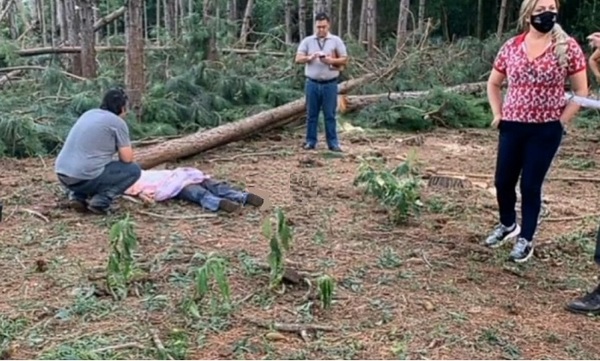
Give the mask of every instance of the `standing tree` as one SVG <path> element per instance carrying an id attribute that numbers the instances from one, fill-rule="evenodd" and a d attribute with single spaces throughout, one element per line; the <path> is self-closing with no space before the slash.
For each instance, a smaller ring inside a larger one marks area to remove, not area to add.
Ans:
<path id="1" fill-rule="evenodd" d="M 142 115 L 142 98 L 145 87 L 144 60 L 144 45 L 143 22 L 143 0 L 128 0 L 126 15 L 126 45 L 127 49 L 126 58 L 126 84 L 130 107 L 134 112 L 139 122 Z"/>

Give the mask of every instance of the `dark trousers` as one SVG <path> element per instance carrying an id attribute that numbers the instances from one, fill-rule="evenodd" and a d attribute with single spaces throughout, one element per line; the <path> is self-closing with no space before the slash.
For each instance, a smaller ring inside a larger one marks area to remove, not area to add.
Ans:
<path id="1" fill-rule="evenodd" d="M 244 205 L 245 204 L 248 193 L 237 189 L 225 182 L 217 181 L 212 179 L 208 179 L 201 183 L 189 185 L 183 188 L 177 196 L 176 198 L 201 205 L 202 207 L 211 211 L 218 211 L 221 199 L 227 199 Z"/>
<path id="2" fill-rule="evenodd" d="M 141 177 L 141 169 L 139 165 L 135 163 L 124 163 L 120 161 L 114 161 L 106 165 L 102 174 L 95 179 L 78 181 L 74 183 L 69 178 L 69 182 L 59 175 L 58 177 L 61 182 L 68 190 L 72 192 L 71 197 L 77 200 L 84 201 L 91 197 L 89 205 L 100 208 L 106 208 L 110 206 L 112 202 L 116 197 L 121 195 Z"/>
<path id="3" fill-rule="evenodd" d="M 595 263 L 600 266 L 600 226 L 599 226 L 596 237 L 596 244 L 594 258 Z"/>
<path id="4" fill-rule="evenodd" d="M 525 123 L 509 121 L 501 121 L 499 125 L 499 139 L 495 177 L 495 183 L 501 223 L 506 226 L 512 226 L 516 221 L 516 185 L 521 175 L 520 186 L 522 201 L 521 237 L 531 241 L 536 231 L 541 205 L 541 194 L 543 182 L 560 145 L 563 134 L 562 124 L 558 121 L 543 123 Z"/>
<path id="5" fill-rule="evenodd" d="M 339 147 L 336 126 L 336 115 L 338 88 L 338 84 L 337 80 L 325 82 L 317 82 L 307 78 L 305 87 L 307 114 L 307 120 L 306 143 L 311 146 L 315 146 L 317 142 L 318 121 L 321 110 L 323 111 L 327 144 L 330 149 Z"/>

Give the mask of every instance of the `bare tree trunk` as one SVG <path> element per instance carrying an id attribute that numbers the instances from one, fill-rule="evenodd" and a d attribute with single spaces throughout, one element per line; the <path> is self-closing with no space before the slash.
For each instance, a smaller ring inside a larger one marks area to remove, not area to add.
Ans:
<path id="1" fill-rule="evenodd" d="M 156 41 L 157 45 L 160 45 L 161 41 L 160 40 L 160 22 L 161 18 L 160 7 L 161 2 L 162 1 L 158 0 L 156 2 L 156 23 L 155 27 L 156 37 Z"/>
<path id="2" fill-rule="evenodd" d="M 164 17 L 165 27 L 169 34 L 172 38 L 176 36 L 176 29 L 175 6 L 173 0 L 163 0 Z"/>
<path id="3" fill-rule="evenodd" d="M 39 0 L 39 6 L 40 6 L 38 14 L 40 21 L 41 25 L 42 41 L 43 46 L 47 46 L 47 31 L 44 8 L 45 10 L 44 1 L 45 0 Z"/>
<path id="4" fill-rule="evenodd" d="M 143 10 L 144 28 L 144 36 L 145 42 L 148 42 L 149 40 L 148 18 L 147 5 L 146 0 L 145 2 L 144 0 L 143 6 Z"/>
<path id="5" fill-rule="evenodd" d="M 338 15 L 336 21 L 337 21 L 338 29 L 337 34 L 338 32 L 338 36 L 342 37 L 344 28 L 343 26 L 344 0 L 339 0 L 338 7 Z"/>
<path id="6" fill-rule="evenodd" d="M 51 30 L 52 28 L 51 35 L 51 46 L 54 47 L 56 46 L 57 23 L 56 20 L 56 0 L 50 0 L 51 21 Z"/>
<path id="7" fill-rule="evenodd" d="M 375 40 L 376 42 L 375 33 L 375 1 L 377 0 L 367 0 L 366 31 L 367 29 L 367 46 L 368 52 L 370 56 L 375 56 Z"/>
<path id="8" fill-rule="evenodd" d="M 210 26 L 208 22 L 210 17 L 211 1 L 209 0 L 204 0 L 203 3 L 203 17 L 202 15 L 203 22 L 206 26 Z"/>
<path id="9" fill-rule="evenodd" d="M 247 40 L 250 30 L 250 24 L 254 2 L 254 0 L 248 0 L 244 14 L 244 17 L 241 30 L 240 40 L 242 47 L 246 47 Z"/>
<path id="10" fill-rule="evenodd" d="M 361 10 L 359 26 L 359 30 L 358 39 L 360 44 L 363 44 L 365 41 L 367 33 L 367 4 L 369 0 L 362 0 L 361 5 Z"/>
<path id="11" fill-rule="evenodd" d="M 348 37 L 353 38 L 352 24 L 353 20 L 353 12 L 354 0 L 347 0 L 346 17 L 346 27 L 347 25 L 346 33 Z"/>
<path id="12" fill-rule="evenodd" d="M 306 30 L 306 15 L 307 5 L 306 0 L 299 0 L 298 18 L 299 34 L 300 40 L 304 39 L 307 35 Z"/>
<path id="13" fill-rule="evenodd" d="M 96 77 L 97 69 L 96 62 L 95 39 L 93 8 L 92 0 L 79 0 L 77 5 L 79 8 L 78 13 L 79 13 L 81 33 L 81 75 L 86 78 L 92 79 Z"/>
<path id="14" fill-rule="evenodd" d="M 483 0 L 478 0 L 477 9 L 477 18 L 476 31 L 476 35 L 478 39 L 483 39 Z"/>
<path id="15" fill-rule="evenodd" d="M 228 17 L 230 21 L 236 21 L 238 18 L 238 14 L 237 7 L 238 5 L 237 0 L 229 0 L 228 4 L 229 10 L 229 17 Z"/>
<path id="16" fill-rule="evenodd" d="M 79 13 L 76 9 L 75 0 L 65 0 L 66 4 L 66 19 L 68 27 L 69 43 L 70 46 L 81 46 L 80 37 L 80 24 Z M 72 54 L 72 68 L 71 72 L 77 75 L 82 75 L 82 65 L 81 54 Z"/>
<path id="17" fill-rule="evenodd" d="M 59 24 L 60 32 L 60 38 L 62 44 L 68 43 L 69 35 L 68 31 L 67 18 L 67 12 L 68 14 L 67 5 L 68 0 L 58 0 L 57 9 L 57 15 Z"/>
<path id="18" fill-rule="evenodd" d="M 292 16 L 293 4 L 293 0 L 286 0 L 285 3 L 285 42 L 288 44 L 292 44 Z"/>
<path id="19" fill-rule="evenodd" d="M 419 0 L 418 17 L 418 32 L 422 34 L 425 32 L 425 20 L 426 4 L 426 0 Z M 407 11 L 407 18 L 410 14 L 410 11 Z M 410 5 L 407 1 L 407 7 L 411 6 Z"/>
<path id="20" fill-rule="evenodd" d="M 410 13 L 409 6 L 409 0 L 400 0 L 399 12 L 397 28 L 397 35 L 396 33 L 397 39 L 396 46 L 397 50 L 401 48 L 404 43 L 406 39 L 407 33 L 408 18 Z"/>
<path id="21" fill-rule="evenodd" d="M 496 35 L 500 38 L 503 34 L 505 20 L 506 18 L 507 0 L 502 0 L 501 3 L 498 19 L 498 23 Z"/>
<path id="22" fill-rule="evenodd" d="M 130 107 L 134 112 L 138 120 L 141 120 L 142 112 L 142 97 L 145 89 L 144 54 L 143 19 L 143 0 L 128 0 L 126 14 L 126 44 L 127 48 L 126 59 L 126 84 Z"/>

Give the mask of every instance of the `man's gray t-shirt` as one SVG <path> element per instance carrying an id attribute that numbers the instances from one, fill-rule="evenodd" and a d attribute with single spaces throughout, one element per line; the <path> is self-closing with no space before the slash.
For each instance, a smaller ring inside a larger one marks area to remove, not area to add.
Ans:
<path id="1" fill-rule="evenodd" d="M 338 57 L 347 57 L 347 49 L 342 39 L 336 35 L 328 34 L 323 38 L 319 38 L 314 34 L 303 39 L 299 45 L 297 52 L 303 55 L 308 55 L 319 52 L 322 52 L 332 57 L 336 52 Z M 334 69 L 328 64 L 322 63 L 318 57 L 305 65 L 305 76 L 311 79 L 323 81 L 332 79 L 339 76 L 339 71 Z"/>
<path id="2" fill-rule="evenodd" d="M 55 172 L 71 178 L 85 180 L 97 178 L 103 171 L 106 165 L 112 161 L 119 148 L 131 145 L 128 127 L 124 120 L 110 111 L 99 109 L 93 109 L 82 114 L 70 131 L 64 144 L 55 162 Z"/>

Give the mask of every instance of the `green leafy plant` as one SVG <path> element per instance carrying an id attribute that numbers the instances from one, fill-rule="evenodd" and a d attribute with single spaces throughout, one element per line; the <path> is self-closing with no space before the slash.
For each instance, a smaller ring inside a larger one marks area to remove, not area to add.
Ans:
<path id="1" fill-rule="evenodd" d="M 368 162 L 363 160 L 359 167 L 359 173 L 354 182 L 354 186 L 363 186 L 367 195 L 373 196 L 379 200 L 383 206 L 387 208 L 390 212 L 392 221 L 399 224 L 406 223 L 412 215 L 418 214 L 420 205 L 420 181 L 418 177 L 414 161 L 410 157 L 405 161 L 392 170 L 384 169 L 376 169 L 375 166 Z"/>
<path id="2" fill-rule="evenodd" d="M 270 252 L 267 259 L 270 267 L 270 285 L 271 289 L 275 288 L 280 285 L 283 278 L 285 254 L 290 249 L 293 236 L 291 227 L 288 226 L 285 215 L 279 207 L 276 211 L 276 229 L 273 230 L 272 220 L 269 218 L 264 221 L 262 227 L 262 233 L 265 238 L 269 240 Z"/>
<path id="3" fill-rule="evenodd" d="M 196 269 L 194 277 L 194 296 L 186 302 L 187 311 L 196 318 L 200 318 L 200 313 L 199 304 L 208 296 L 209 298 L 210 310 L 218 313 L 229 310 L 231 306 L 231 291 L 227 274 L 227 268 L 225 264 L 225 260 L 214 255 L 210 255 L 202 267 Z M 213 292 L 213 286 L 215 282 L 219 292 Z"/>
<path id="4" fill-rule="evenodd" d="M 114 298 L 117 300 L 127 297 L 129 283 L 138 272 L 135 266 L 135 261 L 133 253 L 137 247 L 137 236 L 134 229 L 134 224 L 130 219 L 128 213 L 126 217 L 113 224 L 110 230 L 109 236 L 111 248 L 107 268 L 107 285 Z"/>
<path id="5" fill-rule="evenodd" d="M 324 275 L 318 278 L 319 297 L 322 303 L 323 308 L 327 309 L 331 308 L 335 286 L 335 282 L 333 278 L 328 275 Z"/>

